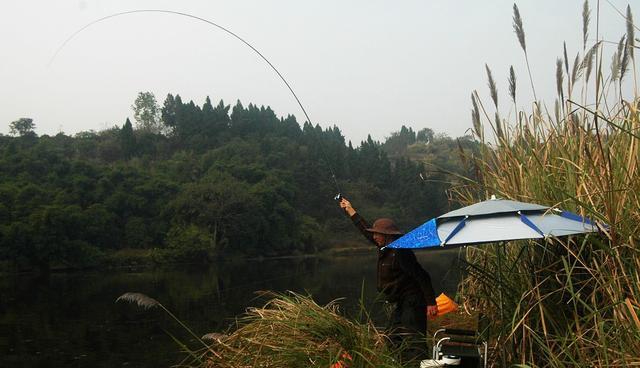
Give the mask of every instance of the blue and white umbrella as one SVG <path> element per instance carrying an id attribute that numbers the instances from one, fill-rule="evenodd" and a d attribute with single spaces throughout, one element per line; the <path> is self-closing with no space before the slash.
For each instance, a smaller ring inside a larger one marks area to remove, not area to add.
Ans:
<path id="1" fill-rule="evenodd" d="M 595 232 L 599 231 L 596 224 L 588 219 L 573 213 L 535 204 L 531 204 L 492 197 L 492 199 L 455 210 L 428 221 L 387 246 L 391 248 L 429 248 L 468 245 L 526 239 L 540 239 Z"/>

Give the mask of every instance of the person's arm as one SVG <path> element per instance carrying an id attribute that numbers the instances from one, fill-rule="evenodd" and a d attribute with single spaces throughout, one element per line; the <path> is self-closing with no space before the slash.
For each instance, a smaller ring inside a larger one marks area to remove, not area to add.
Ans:
<path id="1" fill-rule="evenodd" d="M 432 285 L 430 276 L 428 272 L 424 270 L 417 260 L 414 254 L 410 250 L 404 249 L 399 249 L 395 251 L 398 259 L 400 268 L 417 282 L 424 296 L 426 302 L 429 307 L 436 306 L 435 293 Z M 434 309 L 435 313 L 429 308 L 429 315 L 437 313 L 437 309 Z"/>
<path id="2" fill-rule="evenodd" d="M 373 239 L 373 234 L 365 229 L 370 227 L 366 220 L 356 212 L 356 211 L 348 200 L 343 197 L 340 202 L 340 206 L 351 219 L 354 224 L 366 239 L 373 244 L 376 245 L 375 241 Z"/>

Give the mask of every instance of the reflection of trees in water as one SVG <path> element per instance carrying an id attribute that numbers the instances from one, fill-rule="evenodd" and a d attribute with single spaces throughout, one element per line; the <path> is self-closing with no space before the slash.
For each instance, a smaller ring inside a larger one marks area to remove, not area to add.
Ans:
<path id="1" fill-rule="evenodd" d="M 256 290 L 291 291 L 310 294 L 320 305 L 338 298 L 346 298 L 339 303 L 348 315 L 356 316 L 363 282 L 365 303 L 373 312 L 373 317 L 378 320 L 382 318 L 380 305 L 376 303 L 375 279 L 376 263 L 375 250 L 370 253 L 336 257 L 328 259 L 316 258 L 277 260 L 228 262 L 205 267 L 184 265 L 169 269 L 160 269 L 137 272 L 104 271 L 88 273 L 51 274 L 45 277 L 19 276 L 4 278 L 0 283 L 0 366 L 24 367 L 41 365 L 51 367 L 83 366 L 104 367 L 120 366 L 125 362 L 137 366 L 168 366 L 178 361 L 180 354 L 177 347 L 163 329 L 188 342 L 190 338 L 158 310 L 145 311 L 127 304 L 113 304 L 118 296 L 129 291 L 141 292 L 155 298 L 172 311 L 198 334 L 223 330 L 233 323 L 233 318 L 244 311 L 246 307 L 260 305 L 264 302 L 255 294 Z M 437 292 L 441 291 L 442 278 L 458 252 L 416 252 L 420 261 L 431 274 Z"/>
<path id="2" fill-rule="evenodd" d="M 133 288 L 147 284 L 149 277 L 145 274 L 128 274 L 73 273 L 69 274 L 52 274 L 47 277 L 22 276 L 13 278 L 1 286 L 4 294 L 11 294 L 10 299 L 4 299 L 6 313 L 0 315 L 0 366 L 24 367 L 41 366 L 55 367 L 78 366 L 110 367 L 127 362 L 144 362 L 151 359 L 168 361 L 180 357 L 174 350 L 165 348 L 172 341 L 162 332 L 163 321 L 155 311 L 132 310 L 125 313 L 113 302 L 126 283 Z"/>

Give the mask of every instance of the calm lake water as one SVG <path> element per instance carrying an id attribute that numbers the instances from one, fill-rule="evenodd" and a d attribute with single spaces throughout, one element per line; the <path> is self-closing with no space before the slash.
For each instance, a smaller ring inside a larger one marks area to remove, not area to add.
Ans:
<path id="1" fill-rule="evenodd" d="M 317 302 L 323 304 L 338 298 L 345 298 L 339 303 L 346 314 L 354 314 L 362 290 L 366 304 L 375 311 L 381 309 L 376 301 L 375 282 L 375 252 L 330 258 L 315 258 L 227 262 L 204 267 L 187 265 L 158 269 L 55 273 L 46 276 L 20 275 L 0 277 L 0 367 L 168 367 L 179 362 L 184 356 L 169 335 L 174 335 L 189 346 L 197 346 L 179 326 L 159 310 L 144 310 L 125 303 L 114 303 L 117 297 L 128 291 L 140 292 L 156 299 L 175 314 L 198 335 L 224 330 L 249 306 L 260 306 L 264 300 L 255 296 L 257 290 L 293 291 L 312 295 Z M 434 252 L 418 252 L 417 256 L 424 268 L 430 272 L 436 293 L 444 292 L 453 297 L 460 276 L 456 266 L 457 250 Z"/>

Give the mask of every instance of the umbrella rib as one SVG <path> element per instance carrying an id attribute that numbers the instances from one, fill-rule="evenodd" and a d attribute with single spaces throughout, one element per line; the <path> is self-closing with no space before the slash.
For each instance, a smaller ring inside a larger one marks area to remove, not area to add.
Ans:
<path id="1" fill-rule="evenodd" d="M 543 237 L 545 237 L 545 234 L 528 218 L 520 211 L 519 211 L 516 213 L 520 216 L 520 220 L 525 224 L 531 228 Z"/>
<path id="2" fill-rule="evenodd" d="M 467 220 L 469 216 L 467 215 L 461 220 L 447 237 L 442 243 L 441 245 L 443 246 L 454 236 L 465 226 L 466 220 Z"/>
<path id="3" fill-rule="evenodd" d="M 595 227 L 595 225 L 592 221 L 585 217 L 583 217 L 574 213 L 566 211 L 560 211 L 559 215 L 562 217 L 572 220 L 576 221 Z"/>

